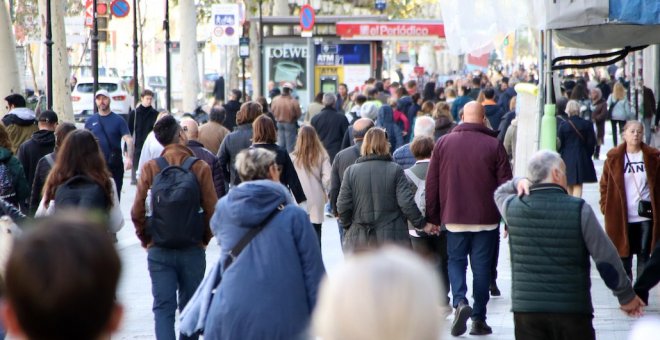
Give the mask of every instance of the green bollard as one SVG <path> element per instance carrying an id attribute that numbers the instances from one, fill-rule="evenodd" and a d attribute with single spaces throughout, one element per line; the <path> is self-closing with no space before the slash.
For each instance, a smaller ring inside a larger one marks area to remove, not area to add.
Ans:
<path id="1" fill-rule="evenodd" d="M 540 149 L 556 151 L 557 147 L 556 136 L 557 138 L 557 120 L 555 115 L 556 107 L 554 104 L 544 104 L 544 114 L 542 118 L 541 124 L 541 128 Z"/>

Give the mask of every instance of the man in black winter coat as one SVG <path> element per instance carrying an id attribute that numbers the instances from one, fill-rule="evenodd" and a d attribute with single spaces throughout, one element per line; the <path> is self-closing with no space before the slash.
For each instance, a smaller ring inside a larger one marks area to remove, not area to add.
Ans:
<path id="1" fill-rule="evenodd" d="M 198 125 L 196 121 L 192 119 L 183 119 L 180 124 L 188 140 L 186 146 L 192 151 L 196 158 L 200 159 L 207 163 L 211 169 L 212 173 L 214 187 L 217 195 L 218 199 L 225 195 L 224 175 L 218 159 L 215 155 L 205 148 L 203 144 L 198 141 L 199 133 Z"/>
<path id="2" fill-rule="evenodd" d="M 21 144 L 17 153 L 17 157 L 23 167 L 27 181 L 32 186 L 38 161 L 44 156 L 52 152 L 55 146 L 55 138 L 54 131 L 58 124 L 58 118 L 56 113 L 50 110 L 45 110 L 37 118 L 39 130 L 33 133 L 30 139 Z"/>
<path id="3" fill-rule="evenodd" d="M 152 105 L 154 94 L 151 90 L 144 90 L 141 95 L 141 102 L 134 111 L 129 112 L 128 123 L 130 133 L 133 135 L 135 145 L 133 157 L 133 167 L 131 175 L 131 183 L 136 184 L 136 173 L 141 153 L 142 148 L 147 136 L 152 130 L 158 116 L 158 112 Z"/>
<path id="4" fill-rule="evenodd" d="M 344 115 L 340 113 L 335 109 L 336 97 L 333 93 L 325 93 L 322 102 L 324 104 L 325 108 L 311 119 L 311 124 L 316 130 L 320 139 L 329 155 L 331 163 L 333 161 L 336 154 L 341 150 L 341 146 L 344 135 L 349 125 L 348 121 Z"/>
<path id="5" fill-rule="evenodd" d="M 223 106 L 226 112 L 226 117 L 224 123 L 225 126 L 231 133 L 236 125 L 236 116 L 241 106 L 240 101 L 242 97 L 242 91 L 235 89 L 229 93 L 229 99 Z"/>

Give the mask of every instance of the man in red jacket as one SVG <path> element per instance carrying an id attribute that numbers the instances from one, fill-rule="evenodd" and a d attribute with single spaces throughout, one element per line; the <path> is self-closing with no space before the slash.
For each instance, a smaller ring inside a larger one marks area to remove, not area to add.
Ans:
<path id="1" fill-rule="evenodd" d="M 447 243 L 449 279 L 453 298 L 453 305 L 456 309 L 451 331 L 452 336 L 462 335 L 467 329 L 466 324 L 468 317 L 472 317 L 472 328 L 469 334 L 476 335 L 492 334 L 492 329 L 486 324 L 486 308 L 489 298 L 489 285 L 491 281 L 491 263 L 498 245 L 500 215 L 493 199 L 493 195 L 498 186 L 513 178 L 504 146 L 496 139 L 497 133 L 485 126 L 485 108 L 474 100 L 464 106 L 463 124 L 459 125 L 449 134 L 440 139 L 435 146 L 427 174 L 426 189 L 426 201 L 427 221 L 435 225 L 444 224 L 448 230 Z M 467 298 L 466 270 L 468 255 L 473 274 L 474 310 L 469 306 Z"/>

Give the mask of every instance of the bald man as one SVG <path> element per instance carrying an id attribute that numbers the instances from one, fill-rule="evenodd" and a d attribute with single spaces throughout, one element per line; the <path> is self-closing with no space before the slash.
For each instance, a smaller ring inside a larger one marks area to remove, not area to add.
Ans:
<path id="1" fill-rule="evenodd" d="M 195 157 L 204 161 L 211 167 L 213 178 L 213 182 L 218 199 L 225 195 L 224 176 L 219 162 L 217 157 L 207 149 L 205 148 L 203 144 L 198 141 L 199 135 L 199 130 L 197 122 L 195 120 L 187 118 L 182 120 L 180 124 L 187 138 L 187 142 L 186 146 L 194 153 Z"/>
<path id="2" fill-rule="evenodd" d="M 426 200 L 427 222 L 437 225 L 445 224 L 447 230 L 448 272 L 455 311 L 454 320 L 451 327 L 451 334 L 458 337 L 467 331 L 467 319 L 472 318 L 471 335 L 481 335 L 492 334 L 492 329 L 486 324 L 486 306 L 489 300 L 489 285 L 491 281 L 491 266 L 499 238 L 499 223 L 501 218 L 494 201 L 493 195 L 498 186 L 511 179 L 512 175 L 506 152 L 501 142 L 497 141 L 497 133 L 485 126 L 485 108 L 480 104 L 472 100 L 463 107 L 463 123 L 454 128 L 453 132 L 440 139 L 435 146 L 426 179 Z M 466 295 L 467 291 L 466 272 L 468 255 L 473 274 L 473 283 L 474 309 L 470 307 Z"/>
<path id="3" fill-rule="evenodd" d="M 363 139 L 367 131 L 375 126 L 374 121 L 368 118 L 360 118 L 353 123 L 353 135 L 355 143 L 356 144 L 339 152 L 335 157 L 332 164 L 331 179 L 331 184 L 329 194 L 331 211 L 337 216 L 336 204 L 343 177 L 344 171 L 360 157 L 360 151 Z M 340 237 L 343 241 L 344 228 L 338 222 Z"/>

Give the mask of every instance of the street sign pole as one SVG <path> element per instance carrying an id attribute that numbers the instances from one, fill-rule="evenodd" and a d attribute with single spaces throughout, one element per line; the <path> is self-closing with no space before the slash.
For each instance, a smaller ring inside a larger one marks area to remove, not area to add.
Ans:
<path id="1" fill-rule="evenodd" d="M 239 39 L 239 57 L 241 58 L 242 66 L 242 75 L 243 81 L 242 85 L 243 99 L 244 102 L 247 102 L 246 83 L 246 65 L 245 67 L 246 60 L 249 56 L 249 47 L 250 39 L 244 36 Z M 245 33 L 248 30 L 244 30 Z"/>
<path id="2" fill-rule="evenodd" d="M 47 0 L 46 3 L 47 8 L 46 13 L 46 38 L 45 42 L 47 49 L 47 109 L 52 111 L 53 103 L 53 84 L 52 53 L 52 47 L 53 43 L 52 36 L 51 8 L 51 1 Z"/>
<path id="3" fill-rule="evenodd" d="M 169 0 L 165 0 L 165 18 L 163 24 L 163 28 L 165 31 L 165 42 L 166 64 L 166 108 L 169 113 L 171 113 L 171 78 L 170 51 L 171 43 L 170 38 L 169 15 Z"/>
<path id="4" fill-rule="evenodd" d="M 91 51 L 92 53 L 92 66 L 93 86 L 93 90 L 94 96 L 98 90 L 99 85 L 98 84 L 98 31 L 97 8 L 97 0 L 93 0 L 92 4 L 93 8 L 93 20 L 92 39 L 91 37 L 92 45 Z M 94 112 L 97 112 L 96 100 L 94 100 Z"/>

